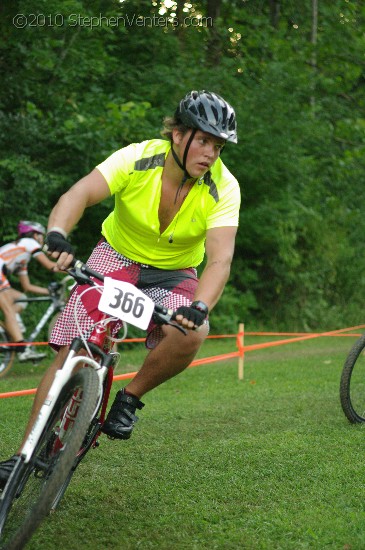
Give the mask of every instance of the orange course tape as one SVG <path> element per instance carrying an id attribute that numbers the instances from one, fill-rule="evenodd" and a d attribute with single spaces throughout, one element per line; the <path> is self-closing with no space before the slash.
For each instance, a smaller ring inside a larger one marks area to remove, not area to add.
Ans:
<path id="1" fill-rule="evenodd" d="M 188 368 L 201 365 L 241 356 L 247 351 L 252 351 L 291 343 L 321 337 L 338 335 L 339 336 L 343 335 L 344 332 L 356 330 L 361 328 L 365 328 L 365 325 L 358 325 L 358 326 L 320 333 L 307 334 L 299 337 L 250 345 L 242 346 L 240 343 L 239 337 L 243 335 L 243 333 L 239 333 L 235 335 L 237 342 L 238 351 L 216 356 L 198 359 L 191 363 Z M 36 389 L 28 389 L 4 393 L 0 393 L 0 399 L 3 398 L 30 395 L 36 394 Z M 133 378 L 137 373 L 137 371 L 113 376 L 113 380 L 121 380 Z M 129 339 L 129 341 L 144 341 L 144 339 Z"/>

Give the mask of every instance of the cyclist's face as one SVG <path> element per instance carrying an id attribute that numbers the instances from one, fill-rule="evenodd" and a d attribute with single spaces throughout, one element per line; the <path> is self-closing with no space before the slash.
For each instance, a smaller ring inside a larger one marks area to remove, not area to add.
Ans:
<path id="1" fill-rule="evenodd" d="M 198 130 L 197 130 L 189 148 L 186 164 L 187 171 L 192 177 L 197 178 L 202 177 L 211 167 L 218 158 L 225 143 L 225 141 L 208 133 Z M 186 146 L 192 131 L 188 131 L 185 135 L 180 134 L 179 152 L 181 161 L 183 157 Z"/>

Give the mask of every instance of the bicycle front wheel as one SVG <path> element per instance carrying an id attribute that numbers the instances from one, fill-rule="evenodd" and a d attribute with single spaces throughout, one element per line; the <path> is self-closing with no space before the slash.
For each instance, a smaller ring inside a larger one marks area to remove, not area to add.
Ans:
<path id="1" fill-rule="evenodd" d="M 3 346 L 0 346 L 0 377 L 4 376 L 11 368 L 13 364 L 15 356 L 15 351 L 10 350 L 6 350 Z M 4 324 L 0 321 L 0 342 L 7 344 L 10 340 L 7 334 Z"/>
<path id="2" fill-rule="evenodd" d="M 348 420 L 352 423 L 365 423 L 365 333 L 355 342 L 349 353 L 343 368 L 340 384 L 340 400 L 343 411 Z"/>
<path id="3" fill-rule="evenodd" d="M 84 368 L 77 372 L 63 389 L 55 403 L 48 423 L 37 445 L 29 463 L 24 465 L 21 474 L 9 480 L 1 500 L 8 509 L 4 510 L 0 509 L 0 517 L 7 516 L 1 535 L 0 542 L 1 549 L 12 550 L 21 549 L 31 537 L 51 508 L 53 502 L 60 488 L 67 478 L 89 426 L 91 418 L 96 406 L 99 388 L 98 376 L 92 368 Z M 82 390 L 82 399 L 74 422 L 68 427 L 66 435 L 63 439 L 61 448 L 55 446 L 55 441 L 58 437 L 60 422 L 69 403 L 77 390 Z M 6 497 L 6 493 L 13 495 L 10 501 Z M 12 487 L 12 482 L 17 485 Z"/>

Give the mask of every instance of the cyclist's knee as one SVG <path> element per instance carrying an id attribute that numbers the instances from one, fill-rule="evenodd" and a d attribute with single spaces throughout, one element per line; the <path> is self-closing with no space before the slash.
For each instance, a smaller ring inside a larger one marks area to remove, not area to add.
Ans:
<path id="1" fill-rule="evenodd" d="M 187 336 L 189 336 L 189 339 L 192 343 L 194 345 L 200 346 L 204 341 L 208 335 L 209 331 L 209 324 L 210 323 L 206 322 L 201 325 L 201 326 L 194 330 L 188 330 L 187 332 Z"/>
<path id="2" fill-rule="evenodd" d="M 26 300 L 27 298 L 26 294 L 16 291 L 16 294 L 12 296 L 14 302 L 17 300 Z M 15 304 L 18 311 L 19 312 L 23 312 L 21 311 L 25 310 L 28 305 L 28 302 L 26 301 L 22 302 L 16 302 L 16 304 Z"/>
<path id="3" fill-rule="evenodd" d="M 14 301 L 10 299 L 5 294 L 1 296 L 0 304 L 0 308 L 3 312 L 5 316 L 10 315 L 15 316 L 15 307 L 13 302 Z"/>
<path id="4" fill-rule="evenodd" d="M 166 334 L 172 343 L 173 349 L 188 356 L 197 352 L 203 343 L 207 336 L 209 332 L 209 328 L 208 324 L 204 324 L 197 330 L 187 330 L 186 335 L 182 334 L 181 332 L 177 332 L 177 328 L 167 327 Z"/>

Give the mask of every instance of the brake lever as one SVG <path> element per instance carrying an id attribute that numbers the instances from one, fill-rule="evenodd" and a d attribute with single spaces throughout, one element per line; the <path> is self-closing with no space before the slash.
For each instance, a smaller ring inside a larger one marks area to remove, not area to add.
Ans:
<path id="1" fill-rule="evenodd" d="M 155 322 L 159 324 L 163 324 L 171 326 L 177 329 L 183 333 L 185 335 L 187 335 L 187 330 L 185 329 L 180 325 L 175 322 L 171 321 L 173 310 L 164 307 L 156 304 L 156 309 L 154 315 Z"/>
<path id="2" fill-rule="evenodd" d="M 67 270 L 67 271 L 76 281 L 79 285 L 88 284 L 94 286 L 95 286 L 95 282 L 87 275 L 82 272 L 80 268 L 76 267 L 73 267 Z"/>

